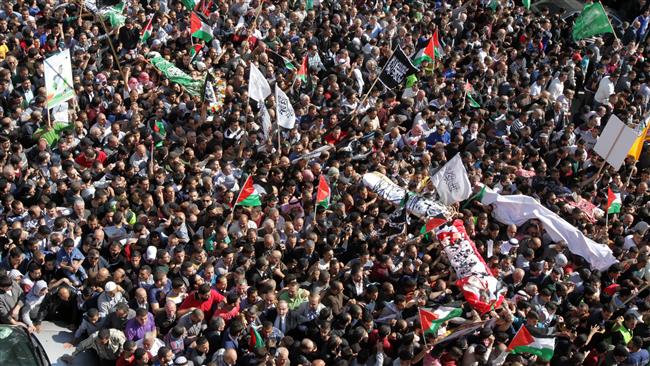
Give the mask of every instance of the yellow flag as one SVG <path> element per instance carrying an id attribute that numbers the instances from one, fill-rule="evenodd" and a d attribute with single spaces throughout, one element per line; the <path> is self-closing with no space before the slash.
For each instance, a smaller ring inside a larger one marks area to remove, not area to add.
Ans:
<path id="1" fill-rule="evenodd" d="M 636 131 L 638 136 L 628 153 L 628 156 L 633 156 L 637 160 L 638 160 L 642 151 L 644 143 L 646 139 L 646 136 L 648 132 L 648 128 L 650 127 L 650 116 L 647 117 L 637 126 Z"/>

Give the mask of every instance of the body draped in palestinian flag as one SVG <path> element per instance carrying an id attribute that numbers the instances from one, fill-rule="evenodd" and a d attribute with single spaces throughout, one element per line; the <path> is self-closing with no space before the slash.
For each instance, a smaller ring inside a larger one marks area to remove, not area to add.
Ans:
<path id="1" fill-rule="evenodd" d="M 261 206 L 261 201 L 259 193 L 254 186 L 252 176 L 248 176 L 235 202 L 235 206 L 246 206 L 250 207 Z"/>

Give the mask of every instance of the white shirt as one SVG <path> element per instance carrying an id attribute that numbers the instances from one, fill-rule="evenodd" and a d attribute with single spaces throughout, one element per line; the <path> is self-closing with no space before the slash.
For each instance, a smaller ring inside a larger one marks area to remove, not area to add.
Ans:
<path id="1" fill-rule="evenodd" d="M 549 87 L 548 90 L 551 96 L 552 100 L 556 100 L 559 96 L 563 94 L 564 87 L 564 83 L 557 78 L 554 78 Z"/>
<path id="2" fill-rule="evenodd" d="M 609 76 L 605 76 L 600 82 L 597 90 L 594 97 L 595 101 L 602 104 L 607 103 L 608 99 L 610 95 L 614 94 L 615 86 L 613 82 L 611 81 Z"/>
<path id="3" fill-rule="evenodd" d="M 635 246 L 636 246 L 636 244 L 633 239 L 634 235 L 632 234 L 625 236 L 624 246 L 623 247 L 624 250 L 628 250 Z"/>

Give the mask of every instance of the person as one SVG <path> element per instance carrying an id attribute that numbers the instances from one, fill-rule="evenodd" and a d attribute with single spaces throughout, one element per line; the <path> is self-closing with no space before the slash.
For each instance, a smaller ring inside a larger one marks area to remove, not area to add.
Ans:
<path id="1" fill-rule="evenodd" d="M 22 290 L 18 284 L 6 275 L 0 275 L 0 321 L 4 324 L 18 325 L 22 323 L 19 317 L 20 312 L 24 305 Z"/>
<path id="2" fill-rule="evenodd" d="M 79 1 L 59 0 L 55 9 L 49 2 L 4 1 L 0 6 L 0 279 L 7 274 L 9 287 L 0 288 L 0 321 L 21 324 L 26 317 L 28 293 L 40 279 L 51 292 L 39 306 L 47 321 L 64 322 L 80 339 L 106 329 L 128 332 L 123 338 L 138 339 L 134 350 L 114 355 L 134 364 L 173 364 L 175 360 L 237 364 L 275 363 L 345 365 L 400 364 L 583 365 L 645 363 L 644 349 L 650 348 L 650 298 L 644 284 L 649 278 L 650 150 L 644 140 L 650 107 L 650 49 L 645 41 L 650 17 L 648 2 L 619 2 L 622 28 L 580 39 L 580 21 L 564 21 L 555 7 L 539 3 L 529 10 L 522 1 L 241 1 L 137 1 L 110 9 L 109 20 L 84 16 Z M 52 56 L 66 56 L 65 68 L 75 92 L 51 114 L 52 79 L 48 63 Z M 618 142 L 608 131 L 617 118 L 638 136 L 628 155 L 617 165 L 600 148 Z M 554 338 L 552 355 L 508 352 L 507 347 L 525 331 Z M 457 314 L 461 314 L 427 332 L 425 311 Z M 290 128 L 272 128 L 279 116 Z M 22 284 L 23 296 L 10 281 Z M 455 193 L 446 200 L 444 187 Z M 457 329 L 468 333 L 454 339 Z"/>
<path id="3" fill-rule="evenodd" d="M 289 306 L 287 302 L 283 300 L 279 300 L 278 304 L 276 309 L 272 309 L 268 311 L 264 318 L 272 323 L 274 327 L 278 329 L 283 335 L 292 334 L 295 329 L 304 321 L 297 313 L 289 309 Z"/>
<path id="4" fill-rule="evenodd" d="M 135 317 L 128 321 L 125 328 L 125 334 L 128 340 L 137 341 L 143 338 L 147 333 L 151 333 L 155 334 L 156 329 L 153 315 L 143 308 L 138 308 L 136 311 Z"/>
<path id="5" fill-rule="evenodd" d="M 213 312 L 213 307 L 225 300 L 224 296 L 218 293 L 215 289 L 211 289 L 209 284 L 203 283 L 205 284 L 200 285 L 198 289 L 189 294 L 181 304 L 178 310 L 178 317 L 196 309 L 202 310 L 207 317 L 211 317 Z"/>
<path id="6" fill-rule="evenodd" d="M 74 334 L 73 344 L 77 344 L 92 334 L 100 330 L 104 325 L 104 321 L 106 321 L 106 318 L 102 319 L 100 318 L 99 311 L 95 308 L 90 308 L 84 315 L 80 326 L 76 330 Z"/>
<path id="7" fill-rule="evenodd" d="M 89 349 L 93 350 L 97 355 L 100 365 L 114 365 L 122 353 L 124 344 L 127 340 L 123 332 L 115 329 L 102 329 L 94 333 L 86 339 L 77 345 L 72 354 L 62 356 L 62 360 L 67 363 L 72 362 L 77 354 Z"/>
<path id="8" fill-rule="evenodd" d="M 43 304 L 48 294 L 48 287 L 46 282 L 42 280 L 38 280 L 25 297 L 25 304 L 20 310 L 22 322 L 27 326 L 29 330 L 39 333 L 41 324 L 47 314 L 47 304 Z"/>
<path id="9" fill-rule="evenodd" d="M 107 316 L 111 313 L 115 311 L 116 305 L 124 301 L 122 292 L 114 282 L 110 281 L 104 285 L 104 291 L 99 296 L 97 301 L 99 313 L 102 318 Z"/>
<path id="10" fill-rule="evenodd" d="M 135 351 L 138 349 L 136 343 L 133 341 L 126 341 L 123 346 L 122 354 L 120 356 L 117 360 L 115 366 L 130 366 L 135 364 Z"/>

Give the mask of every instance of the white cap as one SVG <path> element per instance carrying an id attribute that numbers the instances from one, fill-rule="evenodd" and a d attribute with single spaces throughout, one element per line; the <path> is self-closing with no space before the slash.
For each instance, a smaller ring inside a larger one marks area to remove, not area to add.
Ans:
<path id="1" fill-rule="evenodd" d="M 115 291 L 117 289 L 117 285 L 114 282 L 110 281 L 105 284 L 104 290 L 107 292 Z"/>
<path id="2" fill-rule="evenodd" d="M 145 258 L 146 259 L 150 261 L 155 260 L 156 258 L 157 252 L 157 248 L 153 246 L 149 246 L 146 251 Z"/>

